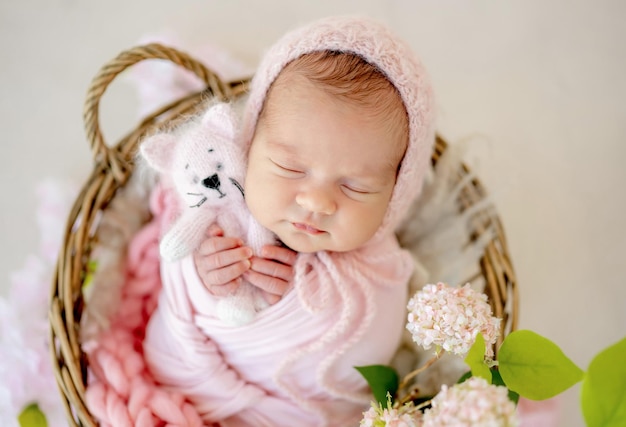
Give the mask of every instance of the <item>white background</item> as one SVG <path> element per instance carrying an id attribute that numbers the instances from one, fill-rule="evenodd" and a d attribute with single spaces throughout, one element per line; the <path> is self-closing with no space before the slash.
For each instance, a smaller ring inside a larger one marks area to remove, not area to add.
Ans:
<path id="1" fill-rule="evenodd" d="M 48 176 L 82 182 L 91 168 L 91 157 L 82 130 L 82 106 L 88 83 L 101 65 L 122 50 L 134 45 L 143 35 L 170 29 L 196 46 L 206 41 L 224 48 L 253 67 L 264 50 L 283 32 L 297 25 L 329 14 L 358 13 L 380 18 L 410 42 L 429 70 L 437 93 L 440 133 L 454 144 L 470 136 L 481 135 L 480 142 L 474 143 L 472 167 L 493 195 L 505 228 L 521 291 L 521 327 L 532 329 L 556 341 L 583 370 L 596 352 L 626 335 L 626 190 L 626 117 L 624 105 L 626 101 L 626 6 L 622 1 L 538 0 L 493 1 L 359 0 L 300 1 L 116 0 L 3 0 L 0 4 L 0 188 L 1 199 L 0 291 L 7 293 L 9 272 L 21 267 L 27 255 L 37 249 L 38 235 L 35 223 L 36 185 Z M 133 126 L 137 111 L 132 90 L 122 82 L 105 95 L 104 132 L 109 139 L 115 139 Z M 579 386 L 563 394 L 562 426 L 584 426 L 578 405 Z"/>

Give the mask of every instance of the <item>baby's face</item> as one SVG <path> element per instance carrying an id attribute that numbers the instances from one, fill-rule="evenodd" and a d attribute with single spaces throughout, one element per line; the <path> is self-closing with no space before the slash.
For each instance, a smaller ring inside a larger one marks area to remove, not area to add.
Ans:
<path id="1" fill-rule="evenodd" d="M 396 171 L 404 149 L 402 138 L 391 135 L 382 118 L 368 114 L 365 108 L 329 95 L 303 77 L 293 76 L 286 82 L 272 88 L 251 145 L 245 187 L 246 201 L 254 217 L 264 226 L 272 231 L 289 247 L 299 252 L 332 251 L 347 251 L 357 248 L 369 240 L 378 229 L 386 212 L 395 183 Z"/>

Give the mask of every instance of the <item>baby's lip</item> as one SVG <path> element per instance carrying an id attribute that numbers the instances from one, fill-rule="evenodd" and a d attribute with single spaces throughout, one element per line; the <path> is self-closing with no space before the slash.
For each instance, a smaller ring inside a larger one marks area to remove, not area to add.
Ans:
<path id="1" fill-rule="evenodd" d="M 319 229 L 314 226 L 304 223 L 296 222 L 292 222 L 292 224 L 297 230 L 305 232 L 312 235 L 316 235 L 324 233 L 324 231 Z"/>

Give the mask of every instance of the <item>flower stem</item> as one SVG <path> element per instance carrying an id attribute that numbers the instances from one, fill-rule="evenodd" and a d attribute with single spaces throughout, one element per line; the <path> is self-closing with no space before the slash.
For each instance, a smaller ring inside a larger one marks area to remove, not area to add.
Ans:
<path id="1" fill-rule="evenodd" d="M 412 379 L 419 374 L 424 371 L 428 368 L 438 360 L 441 352 L 436 352 L 434 356 L 430 359 L 422 366 L 411 372 L 404 377 L 399 385 L 398 390 L 405 388 L 410 381 Z"/>
<path id="2" fill-rule="evenodd" d="M 418 389 L 417 388 L 412 391 L 403 397 L 398 401 L 396 403 L 394 406 L 396 409 L 401 407 L 405 405 L 406 403 L 414 400 L 420 397 L 420 393 Z M 416 409 L 420 409 L 425 406 L 429 405 L 432 399 L 429 399 L 414 408 Z"/>

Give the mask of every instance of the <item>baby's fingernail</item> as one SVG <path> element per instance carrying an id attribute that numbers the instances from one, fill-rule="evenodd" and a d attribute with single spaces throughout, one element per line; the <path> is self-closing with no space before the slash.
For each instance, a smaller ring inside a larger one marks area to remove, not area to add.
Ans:
<path id="1" fill-rule="evenodd" d="M 246 256 L 247 257 L 249 258 L 253 256 L 253 252 L 251 248 L 247 247 L 244 252 Z"/>
<path id="2" fill-rule="evenodd" d="M 281 297 L 277 295 L 273 295 L 273 294 L 269 296 L 268 301 L 269 304 L 272 305 L 276 304 L 279 300 L 280 302 Z"/>

